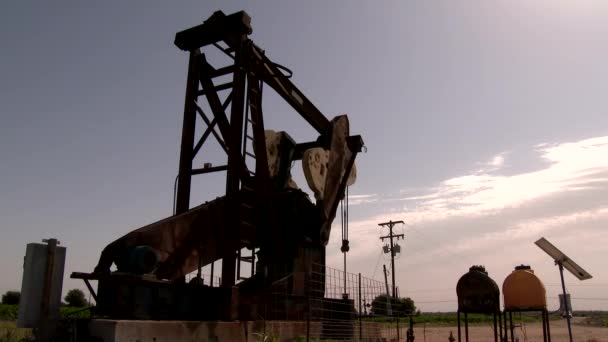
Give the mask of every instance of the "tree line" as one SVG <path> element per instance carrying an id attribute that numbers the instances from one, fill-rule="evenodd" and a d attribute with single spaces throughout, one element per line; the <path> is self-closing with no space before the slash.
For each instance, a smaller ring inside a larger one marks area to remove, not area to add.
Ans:
<path id="1" fill-rule="evenodd" d="M 87 300 L 83 291 L 79 289 L 70 289 L 64 298 L 64 301 L 67 306 L 76 307 L 84 307 L 89 305 Z M 11 305 L 18 305 L 22 294 L 18 291 L 7 291 L 4 295 L 3 293 L 1 300 L 2 304 Z"/>

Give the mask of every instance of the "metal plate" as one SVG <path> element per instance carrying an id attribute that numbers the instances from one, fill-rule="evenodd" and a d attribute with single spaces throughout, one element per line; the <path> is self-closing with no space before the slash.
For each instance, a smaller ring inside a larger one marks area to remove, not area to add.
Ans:
<path id="1" fill-rule="evenodd" d="M 563 267 L 571 273 L 580 280 L 592 279 L 592 275 L 587 272 L 556 247 L 543 237 L 535 242 L 536 245 L 548 254 L 554 259 L 556 263 L 561 263 Z"/>

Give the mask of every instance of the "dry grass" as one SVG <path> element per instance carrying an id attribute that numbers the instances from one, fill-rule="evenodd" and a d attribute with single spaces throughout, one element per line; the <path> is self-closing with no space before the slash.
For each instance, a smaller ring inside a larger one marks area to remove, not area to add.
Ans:
<path id="1" fill-rule="evenodd" d="M 446 342 L 451 331 L 456 339 L 459 332 L 456 326 L 426 326 L 426 330 L 423 324 L 415 326 L 415 342 Z M 575 324 L 572 327 L 574 342 L 608 342 L 608 328 L 604 327 L 585 325 L 579 325 Z M 537 341 L 542 341 L 542 325 L 539 323 L 525 323 L 515 329 L 520 341 L 526 341 L 530 342 Z M 469 333 L 470 341 L 481 342 L 494 342 L 492 326 L 485 323 L 485 325 L 479 325 L 469 326 Z M 562 342 L 563 341 L 568 341 L 568 332 L 565 320 L 552 320 L 550 325 L 552 341 Z M 464 341 L 464 327 L 462 327 L 462 337 Z"/>
<path id="2" fill-rule="evenodd" d="M 24 329 L 16 328 L 15 322 L 9 321 L 0 321 L 0 342 L 17 342 L 29 340 L 32 338 L 31 331 L 30 329 Z"/>

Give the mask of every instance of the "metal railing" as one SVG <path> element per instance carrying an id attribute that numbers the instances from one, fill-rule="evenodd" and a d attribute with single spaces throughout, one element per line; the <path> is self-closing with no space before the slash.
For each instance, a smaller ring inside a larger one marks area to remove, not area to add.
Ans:
<path id="1" fill-rule="evenodd" d="M 307 341 L 333 340 L 362 341 L 374 341 L 379 340 L 396 341 L 400 337 L 405 341 L 405 336 L 398 336 L 398 318 L 405 315 L 402 304 L 391 299 L 387 292 L 389 287 L 383 282 L 364 277 L 360 274 L 348 273 L 321 265 L 313 265 L 313 270 L 308 274 L 291 274 L 273 283 L 268 292 L 264 318 L 268 321 L 289 321 L 292 336 L 301 338 L 306 337 Z M 285 339 L 284 329 L 278 334 Z M 304 284 L 303 288 L 293 284 Z"/>

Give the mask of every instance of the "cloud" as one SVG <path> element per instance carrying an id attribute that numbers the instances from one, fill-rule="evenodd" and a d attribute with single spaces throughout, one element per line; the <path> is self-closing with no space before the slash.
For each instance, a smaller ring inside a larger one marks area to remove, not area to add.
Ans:
<path id="1" fill-rule="evenodd" d="M 477 174 L 490 172 L 495 171 L 503 167 L 505 163 L 505 157 L 507 154 L 507 152 L 502 152 L 500 153 L 495 155 L 489 160 L 485 162 L 478 164 L 481 164 L 481 168 L 476 171 Z"/>
<path id="2" fill-rule="evenodd" d="M 436 186 L 429 189 L 419 189 L 419 193 L 413 193 L 411 189 L 400 192 L 402 196 L 396 199 L 405 203 L 406 208 L 396 207 L 391 210 L 369 215 L 364 219 L 350 223 L 351 230 L 360 231 L 368 230 L 370 225 L 396 217 L 413 225 L 430 222 L 445 221 L 451 219 L 467 219 L 484 217 L 516 211 L 524 212 L 535 205 L 552 196 L 562 196 L 581 192 L 590 193 L 594 190 L 608 187 L 608 146 L 608 137 L 600 137 L 576 142 L 557 144 L 540 144 L 533 148 L 539 159 L 546 161 L 546 166 L 537 170 L 509 175 L 500 175 L 500 166 L 505 165 L 506 159 L 504 152 L 494 156 L 487 164 L 495 168 L 490 172 L 474 173 L 453 177 L 440 182 Z M 390 195 L 367 194 L 350 196 L 350 204 L 366 204 L 376 202 L 395 202 L 394 196 Z M 535 216 L 545 217 L 542 213 Z"/>
<path id="3" fill-rule="evenodd" d="M 538 145 L 535 152 L 539 154 L 539 158 L 548 162 L 548 166 L 539 170 L 506 176 L 500 174 L 500 168 L 505 162 L 504 154 L 496 155 L 489 164 L 495 168 L 489 171 L 455 177 L 442 181 L 438 186 L 427 193 L 416 197 L 410 196 L 404 199 L 421 199 L 411 211 L 403 214 L 410 220 L 417 222 L 432 219 L 445 219 L 449 217 L 462 215 L 471 216 L 487 215 L 506 208 L 519 207 L 527 203 L 556 193 L 589 189 L 607 181 L 606 173 L 608 169 L 608 137 L 600 137 L 577 142 L 552 145 L 546 144 Z"/>
<path id="4" fill-rule="evenodd" d="M 488 165 L 496 168 L 500 168 L 504 163 L 504 156 L 501 154 L 499 154 L 492 158 L 492 159 L 488 164 Z"/>
<path id="5" fill-rule="evenodd" d="M 379 199 L 377 195 L 375 194 L 362 194 L 360 195 L 349 195 L 348 201 L 350 206 L 351 205 L 357 205 L 373 203 L 377 202 Z"/>
<path id="6" fill-rule="evenodd" d="M 595 270 L 594 278 L 608 284 L 608 274 L 600 264 L 594 264 L 601 256 L 608 241 L 604 228 L 608 223 L 608 167 L 608 136 L 563 143 L 546 143 L 529 147 L 536 158 L 521 165 L 519 172 L 511 161 L 522 157 L 518 152 L 500 152 L 469 173 L 448 178 L 427 189 L 407 189 L 395 194 L 377 194 L 359 199 L 366 200 L 373 198 L 376 204 L 359 203 L 358 211 L 373 210 L 359 220 L 350 221 L 351 253 L 349 257 L 351 270 L 369 274 L 377 263 L 378 257 L 381 246 L 379 239 L 381 233 L 377 223 L 391 220 L 403 220 L 407 223 L 405 238 L 401 243 L 407 256 L 398 263 L 406 270 L 398 278 L 404 289 L 424 289 L 426 284 L 445 283 L 448 296 L 453 300 L 453 291 L 447 291 L 470 265 L 480 263 L 489 265 L 498 282 L 511 271 L 516 262 L 532 262 L 538 265 L 538 274 L 548 277 L 554 276 L 553 264 L 532 244 L 537 238 L 544 236 L 573 251 Z M 340 234 L 333 234 L 328 251 L 339 249 Z M 342 261 L 341 253 L 328 256 L 328 264 L 340 265 Z M 418 298 L 430 301 L 442 299 L 430 294 L 425 297 L 419 293 Z M 443 309 L 453 309 L 452 304 L 446 304 Z"/>
<path id="7" fill-rule="evenodd" d="M 474 237 L 460 240 L 455 243 L 451 242 L 449 245 L 450 252 L 456 254 L 475 249 L 495 250 L 500 247 L 506 241 L 513 243 L 528 241 L 535 241 L 538 237 L 556 230 L 560 230 L 577 224 L 589 222 L 600 219 L 608 219 L 608 207 L 583 211 L 565 215 L 554 216 L 550 216 L 528 220 L 510 225 L 501 230 L 490 231 Z"/>

